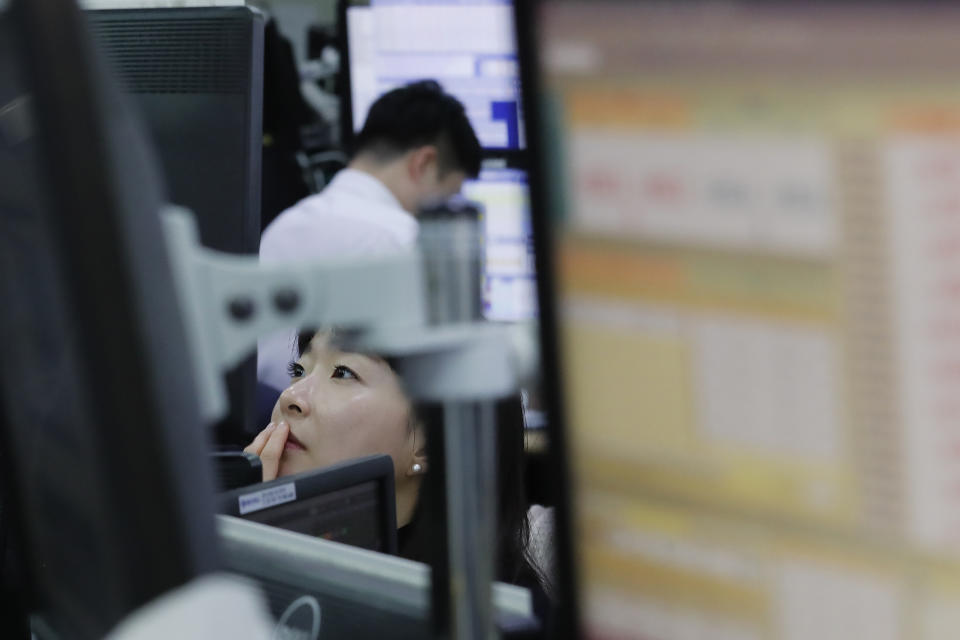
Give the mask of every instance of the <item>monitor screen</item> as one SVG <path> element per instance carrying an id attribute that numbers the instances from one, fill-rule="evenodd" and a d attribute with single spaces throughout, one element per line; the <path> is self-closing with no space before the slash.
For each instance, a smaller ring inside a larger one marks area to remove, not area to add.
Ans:
<path id="1" fill-rule="evenodd" d="M 309 497 L 244 515 L 246 519 L 313 536 L 375 550 L 382 549 L 384 545 L 379 534 L 382 529 L 379 502 L 379 488 L 375 481 L 365 483 Z"/>
<path id="2" fill-rule="evenodd" d="M 534 220 L 549 227 L 554 243 L 556 285 L 558 323 L 562 328 L 563 398 L 569 425 L 584 616 L 589 637 L 730 639 L 951 638 L 960 636 L 960 405 L 956 397 L 960 363 L 960 215 L 960 103 L 955 62 L 960 54 L 960 7 L 950 3 L 645 3 L 543 2 L 537 17 L 544 86 L 530 88 L 529 111 L 544 119 L 542 156 L 549 198 L 534 197 Z M 537 95 L 550 96 L 546 111 L 533 105 Z"/>
<path id="3" fill-rule="evenodd" d="M 223 493 L 220 497 L 220 509 L 222 513 L 296 532 L 376 551 L 395 553 L 397 549 L 397 530 L 393 463 L 389 455 L 374 455 L 249 486 Z"/>
<path id="4" fill-rule="evenodd" d="M 415 80 L 434 79 L 463 103 L 482 146 L 489 149 L 521 149 L 525 147 L 520 98 L 512 4 L 509 0 L 371 0 L 370 2 L 350 3 L 346 10 L 347 50 L 349 61 L 351 111 L 352 132 L 360 131 L 372 102 L 385 92 Z"/>
<path id="5" fill-rule="evenodd" d="M 483 293 L 484 314 L 487 319 L 499 321 L 520 321 L 534 318 L 536 314 L 536 287 L 529 207 L 529 195 L 526 171 L 512 168 L 484 168 L 478 178 L 464 183 L 462 193 L 467 199 L 482 204 L 485 246 L 485 267 Z"/>

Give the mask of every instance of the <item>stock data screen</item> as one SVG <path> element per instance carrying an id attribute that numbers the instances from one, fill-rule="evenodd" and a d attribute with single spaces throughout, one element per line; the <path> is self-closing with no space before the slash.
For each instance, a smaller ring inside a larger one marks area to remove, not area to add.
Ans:
<path id="1" fill-rule="evenodd" d="M 590 2 L 544 3 L 538 18 L 544 94 L 556 115 L 548 138 L 558 145 L 550 184 L 563 208 L 550 211 L 556 243 L 558 302 L 576 506 L 582 601 L 590 637 L 653 640 L 849 640 L 943 640 L 960 637 L 960 220 L 960 88 L 956 80 L 958 7 L 865 2 L 801 3 L 646 3 Z"/>
<path id="2" fill-rule="evenodd" d="M 482 205 L 485 248 L 484 303 L 485 316 L 490 320 L 503 321 L 521 321 L 536 317 L 536 290 L 527 175 L 523 170 L 508 168 L 488 169 L 484 168 L 477 180 L 464 183 L 463 196 Z"/>
<path id="3" fill-rule="evenodd" d="M 515 35 L 512 4 L 505 0 L 440 1 L 436 0 L 374 0 L 368 4 L 348 7 L 347 24 L 353 129 L 359 131 L 373 102 L 385 92 L 416 80 L 434 79 L 465 105 L 470 120 L 483 147 L 490 149 L 521 149 L 525 147 L 520 97 Z"/>

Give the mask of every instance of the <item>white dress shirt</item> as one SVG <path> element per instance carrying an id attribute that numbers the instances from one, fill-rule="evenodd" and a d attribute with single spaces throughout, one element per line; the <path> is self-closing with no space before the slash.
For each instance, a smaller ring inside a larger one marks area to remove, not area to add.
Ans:
<path id="1" fill-rule="evenodd" d="M 267 227 L 261 239 L 260 260 L 265 264 L 318 260 L 326 258 L 391 253 L 410 249 L 416 244 L 419 228 L 417 220 L 403 208 L 386 186 L 370 174 L 354 169 L 341 170 L 321 193 L 306 198 L 282 213 Z M 289 383 L 288 365 L 295 356 L 295 336 L 288 331 L 261 339 L 258 349 L 258 381 L 282 391 Z"/>

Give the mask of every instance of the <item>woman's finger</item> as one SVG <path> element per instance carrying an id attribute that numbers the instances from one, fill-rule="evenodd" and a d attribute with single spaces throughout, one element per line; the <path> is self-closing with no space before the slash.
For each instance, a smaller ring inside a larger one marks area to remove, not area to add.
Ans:
<path id="1" fill-rule="evenodd" d="M 245 448 L 243 452 L 255 454 L 259 456 L 271 433 L 275 430 L 276 426 L 274 423 L 271 423 L 257 435 L 250 445 Z"/>
<path id="2" fill-rule="evenodd" d="M 283 453 L 286 442 L 289 432 L 289 427 L 285 422 L 281 422 L 271 433 L 259 456 L 261 460 L 263 481 L 266 482 L 277 478 L 279 469 L 280 459 Z"/>

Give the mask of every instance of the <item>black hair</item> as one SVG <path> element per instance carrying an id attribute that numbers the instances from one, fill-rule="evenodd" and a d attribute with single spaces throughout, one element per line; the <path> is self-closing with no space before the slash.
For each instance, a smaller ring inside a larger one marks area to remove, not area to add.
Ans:
<path id="1" fill-rule="evenodd" d="M 441 174 L 454 170 L 462 171 L 472 178 L 479 174 L 481 162 L 481 147 L 461 102 L 443 90 L 435 80 L 422 80 L 387 92 L 375 101 L 369 111 L 363 127 L 354 139 L 351 156 L 368 152 L 383 160 L 388 160 L 421 146 L 432 144 L 438 147 L 438 167 Z"/>
<path id="2" fill-rule="evenodd" d="M 528 506 L 525 485 L 525 435 L 523 411 L 520 396 L 514 395 L 496 402 L 497 498 L 497 555 L 495 559 L 495 576 L 497 580 L 538 590 L 546 582 L 530 553 L 530 530 L 527 515 Z M 438 532 L 443 531 L 445 515 L 444 470 L 433 464 L 425 475 L 416 508 L 410 523 L 399 532 L 399 556 L 433 565 L 442 564 L 444 560 L 436 557 Z M 424 426 L 428 441 L 428 451 L 442 450 L 443 412 L 441 405 L 429 404 L 414 408 L 416 421 Z M 297 340 L 297 353 L 301 355 L 307 350 L 316 330 L 307 330 L 299 333 Z"/>
<path id="3" fill-rule="evenodd" d="M 539 588 L 545 581 L 530 553 L 530 529 L 527 517 L 528 506 L 525 487 L 524 424 L 520 396 L 516 395 L 496 401 L 497 517 L 495 576 L 497 580 L 530 588 Z M 434 565 L 443 564 L 446 559 L 435 557 L 439 547 L 437 538 L 443 530 L 446 514 L 444 486 L 445 482 L 445 470 L 437 464 L 431 464 L 429 472 L 425 475 L 416 508 L 410 523 L 400 531 L 400 556 Z M 442 420 L 443 408 L 437 405 L 417 406 L 417 416 L 427 432 L 428 452 L 442 450 L 443 426 Z"/>

